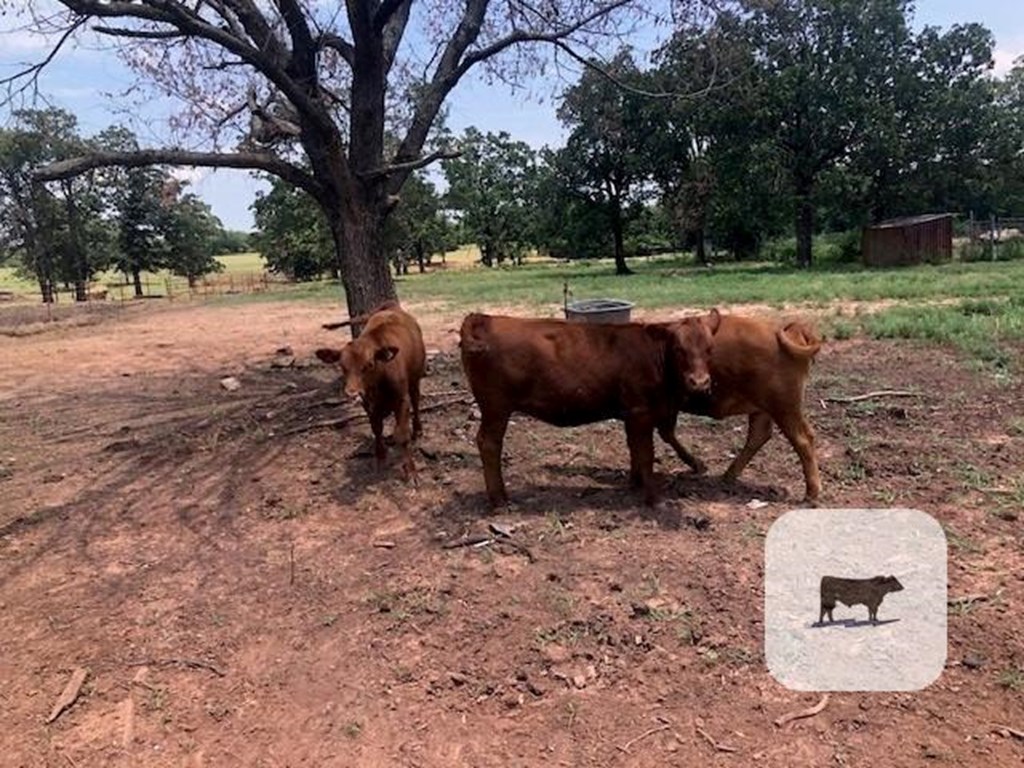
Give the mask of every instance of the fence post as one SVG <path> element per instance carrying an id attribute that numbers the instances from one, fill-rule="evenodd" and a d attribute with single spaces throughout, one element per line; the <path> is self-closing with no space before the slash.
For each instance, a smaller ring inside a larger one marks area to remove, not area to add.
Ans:
<path id="1" fill-rule="evenodd" d="M 996 219 L 994 214 L 990 214 L 990 238 L 991 260 L 996 262 Z"/>

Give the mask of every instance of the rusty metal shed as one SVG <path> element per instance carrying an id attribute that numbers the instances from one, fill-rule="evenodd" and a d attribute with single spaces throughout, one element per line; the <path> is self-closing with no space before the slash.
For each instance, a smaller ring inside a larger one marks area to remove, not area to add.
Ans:
<path id="1" fill-rule="evenodd" d="M 869 266 L 898 266 L 951 260 L 952 253 L 953 213 L 941 213 L 891 219 L 864 228 L 862 234 L 862 261 Z"/>

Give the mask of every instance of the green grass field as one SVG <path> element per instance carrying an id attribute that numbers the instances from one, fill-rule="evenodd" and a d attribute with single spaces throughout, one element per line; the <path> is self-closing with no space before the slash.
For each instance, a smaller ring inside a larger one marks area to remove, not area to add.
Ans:
<path id="1" fill-rule="evenodd" d="M 408 303 L 428 302 L 453 311 L 485 310 L 495 306 L 519 306 L 540 315 L 560 315 L 563 301 L 563 287 L 567 281 L 573 299 L 616 298 L 633 302 L 640 309 L 705 309 L 723 305 L 760 304 L 778 308 L 801 307 L 819 311 L 821 328 L 833 339 L 861 335 L 877 338 L 912 338 L 954 344 L 997 371 L 1018 370 L 1024 338 L 1024 261 L 954 263 L 886 269 L 869 269 L 856 265 L 827 265 L 806 271 L 771 263 L 722 264 L 710 269 L 694 266 L 691 259 L 676 256 L 631 260 L 634 276 L 616 277 L 610 260 L 565 263 L 542 259 L 520 267 L 476 268 L 464 247 L 447 269 L 435 269 L 422 275 L 415 272 L 397 279 L 399 296 Z M 225 303 L 283 299 L 341 304 L 342 290 L 334 281 L 294 285 L 274 292 L 223 296 L 210 300 Z M 257 252 L 217 257 L 226 265 L 219 279 L 240 279 L 262 272 L 264 262 Z M 17 280 L 11 269 L 0 269 L 0 288 L 31 296 L 36 290 L 34 283 Z M 166 275 L 146 275 L 155 293 L 163 293 Z M 173 290 L 184 291 L 184 281 L 176 278 Z M 104 275 L 107 282 L 115 282 L 119 275 Z"/>

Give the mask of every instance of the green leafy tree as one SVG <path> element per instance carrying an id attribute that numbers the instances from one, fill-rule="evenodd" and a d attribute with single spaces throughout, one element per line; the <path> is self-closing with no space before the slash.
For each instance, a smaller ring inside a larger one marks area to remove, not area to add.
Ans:
<path id="1" fill-rule="evenodd" d="M 16 111 L 12 128 L 0 131 L 0 223 L 8 249 L 18 255 L 22 271 L 37 280 L 43 301 L 50 302 L 59 283 L 75 286 L 77 299 L 85 300 L 88 281 L 97 270 L 103 267 L 110 248 L 111 228 L 101 219 L 102 201 L 95 174 L 86 174 L 76 179 L 63 179 L 49 187 L 33 181 L 33 173 L 41 165 L 61 159 L 81 150 L 85 143 L 79 138 L 75 116 L 58 109 Z"/>
<path id="2" fill-rule="evenodd" d="M 424 273 L 434 254 L 443 253 L 456 245 L 454 241 L 454 229 L 444 216 L 441 209 L 441 199 L 433 184 L 417 173 L 409 178 L 403 190 L 401 200 L 387 226 L 386 237 L 387 246 L 395 265 L 396 274 L 407 274 L 410 261 L 416 261 L 419 272 Z"/>
<path id="3" fill-rule="evenodd" d="M 910 4 L 905 0 L 789 0 L 770 3 L 748 2 L 747 31 L 754 50 L 757 126 L 778 153 L 787 174 L 794 209 L 798 265 L 807 267 L 811 262 L 811 240 L 815 227 L 816 191 L 823 174 L 847 158 L 869 135 L 887 109 L 893 83 L 898 81 L 909 38 L 907 19 Z"/>
<path id="4" fill-rule="evenodd" d="M 214 246 L 222 230 L 222 226 L 207 204 L 190 192 L 168 206 L 165 220 L 162 227 L 167 251 L 167 267 L 173 274 L 186 278 L 190 288 L 194 288 L 200 277 L 223 270 L 223 265 L 215 259 Z"/>
<path id="5" fill-rule="evenodd" d="M 257 231 L 253 238 L 253 244 L 261 253 L 270 271 L 297 281 L 319 280 L 324 274 L 337 275 L 339 266 L 330 231 L 322 213 L 306 192 L 280 179 L 272 179 L 270 191 L 259 192 L 252 206 Z"/>
<path id="6" fill-rule="evenodd" d="M 541 250 L 554 258 L 569 259 L 599 258 L 612 250 L 611 227 L 605 207 L 595 205 L 568 182 L 559 167 L 563 152 L 546 148 L 539 153 L 536 184 L 534 188 L 533 211 L 536 245 Z"/>
<path id="7" fill-rule="evenodd" d="M 619 85 L 640 83 L 640 74 L 628 51 L 619 52 L 605 69 L 586 68 L 578 83 L 567 90 L 558 112 L 559 119 L 571 130 L 566 145 L 559 154 L 557 167 L 566 184 L 591 204 L 604 209 L 611 232 L 617 275 L 632 274 L 625 260 L 624 235 L 628 218 L 639 210 L 639 204 L 645 193 L 646 170 L 643 161 L 643 147 L 654 129 L 652 123 L 644 118 L 643 97 Z"/>
<path id="8" fill-rule="evenodd" d="M 143 272 L 154 272 L 164 267 L 167 258 L 163 229 L 166 218 L 164 206 L 164 192 L 170 180 L 166 173 L 154 167 L 116 168 L 105 169 L 104 183 L 117 233 L 117 247 L 113 266 L 131 280 L 136 298 L 141 298 L 144 294 L 141 276 Z M 115 151 L 137 151 L 138 145 L 136 137 L 127 128 L 115 127 L 102 132 L 97 139 L 98 144 Z"/>
<path id="9" fill-rule="evenodd" d="M 461 140 L 462 155 L 444 161 L 443 166 L 448 185 L 446 200 L 449 207 L 461 212 L 463 231 L 479 245 L 483 264 L 490 266 L 509 260 L 520 262 L 525 252 L 532 243 L 531 210 L 536 159 L 533 150 L 523 142 L 513 140 L 506 132 L 481 134 L 477 129 L 469 127 Z"/>

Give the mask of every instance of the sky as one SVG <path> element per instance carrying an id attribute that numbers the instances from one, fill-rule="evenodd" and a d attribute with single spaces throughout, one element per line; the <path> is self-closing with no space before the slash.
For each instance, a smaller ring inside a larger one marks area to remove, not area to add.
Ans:
<path id="1" fill-rule="evenodd" d="M 122 95 L 134 83 L 134 77 L 111 51 L 103 49 L 91 35 L 81 45 L 63 49 L 41 74 L 39 90 L 50 103 L 76 113 L 83 134 L 93 134 L 112 124 L 127 123 L 144 145 L 157 141 L 172 107 L 170 101 L 148 100 L 143 103 Z M 456 134 L 473 125 L 483 131 L 504 131 L 538 149 L 544 145 L 559 146 L 566 135 L 555 114 L 558 94 L 579 77 L 579 69 L 568 66 L 560 72 L 535 79 L 526 91 L 514 92 L 502 84 L 488 84 L 471 74 L 456 87 L 448 102 L 448 125 Z M 1024 17 L 1017 0 L 921 0 L 913 16 L 914 27 L 935 26 L 945 29 L 957 23 L 980 22 L 993 32 L 996 42 L 994 58 L 996 75 L 1008 71 L 1016 58 L 1024 54 Z M 190 181 L 190 189 L 206 201 L 228 229 L 250 230 L 254 226 L 250 206 L 257 190 L 267 185 L 243 170 L 182 169 L 178 174 Z M 9 13 L 0 13 L 0 78 L 15 71 L 26 62 L 38 62 L 50 50 L 49 39 L 23 30 L 24 21 Z M 652 48 L 655 34 L 648 29 L 636 46 L 639 60 Z M 8 123 L 10 108 L 0 105 L 0 126 Z"/>

